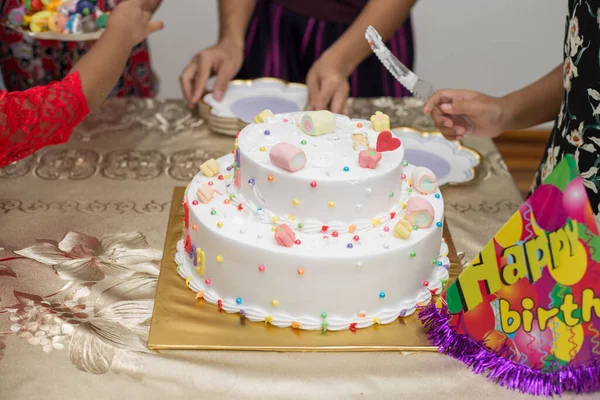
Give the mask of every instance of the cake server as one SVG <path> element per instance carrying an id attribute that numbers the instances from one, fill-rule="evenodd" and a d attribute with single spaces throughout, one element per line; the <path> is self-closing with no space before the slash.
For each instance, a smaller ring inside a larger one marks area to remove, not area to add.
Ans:
<path id="1" fill-rule="evenodd" d="M 365 36 L 372 50 L 381 62 L 397 81 L 398 81 L 417 98 L 427 101 L 435 92 L 433 85 L 429 82 L 420 78 L 412 71 L 408 68 L 387 48 L 378 32 L 370 25 L 366 31 Z M 449 118 L 453 119 L 456 123 L 467 127 L 466 133 L 470 133 L 473 125 L 471 121 L 464 115 L 458 116 L 452 116 L 448 115 Z"/>

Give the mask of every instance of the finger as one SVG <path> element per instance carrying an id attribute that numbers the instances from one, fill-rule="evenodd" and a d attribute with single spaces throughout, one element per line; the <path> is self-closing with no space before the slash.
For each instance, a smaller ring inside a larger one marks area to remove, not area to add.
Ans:
<path id="1" fill-rule="evenodd" d="M 152 14 L 150 12 L 146 11 L 142 11 L 142 16 L 144 21 L 147 22 L 151 20 L 152 16 Z"/>
<path id="2" fill-rule="evenodd" d="M 349 88 L 347 84 L 346 85 L 342 85 L 338 87 L 338 88 L 334 93 L 331 100 L 331 105 L 330 110 L 334 113 L 342 114 L 347 107 L 347 101 L 349 92 Z"/>
<path id="3" fill-rule="evenodd" d="M 315 97 L 315 100 L 313 104 L 314 109 L 319 110 L 328 109 L 334 95 L 338 87 L 337 82 L 330 80 L 322 80 L 320 83 L 318 92 Z"/>
<path id="4" fill-rule="evenodd" d="M 461 101 L 464 97 L 465 94 L 464 91 L 458 90 L 446 89 L 437 91 L 428 99 L 424 107 L 424 112 L 429 115 L 433 110 L 433 109 L 438 107 L 442 104 L 449 103 L 453 103 L 457 101 Z"/>
<path id="5" fill-rule="evenodd" d="M 152 21 L 148 24 L 147 29 L 147 35 L 150 35 L 154 33 L 164 29 L 164 23 L 161 21 Z"/>
<path id="6" fill-rule="evenodd" d="M 453 104 L 445 103 L 440 105 L 441 111 L 447 114 L 452 115 L 462 115 L 460 114 L 468 115 L 472 115 L 477 112 L 479 108 L 479 104 L 475 101 L 455 101 L 451 103 Z"/>
<path id="7" fill-rule="evenodd" d="M 179 81 L 180 79 L 180 85 L 185 99 L 188 103 L 189 106 L 192 106 L 193 90 L 193 83 L 197 70 L 197 65 L 194 58 L 184 70 L 180 76 Z"/>
<path id="8" fill-rule="evenodd" d="M 314 105 L 317 96 L 319 91 L 318 83 L 318 79 L 315 74 L 309 72 L 306 82 L 308 91 L 308 95 L 307 106 L 308 110 L 315 110 Z"/>
<path id="9" fill-rule="evenodd" d="M 439 129 L 444 127 L 447 128 L 452 128 L 454 124 L 451 118 L 450 118 L 442 113 L 439 109 L 440 108 L 434 108 L 431 114 L 431 116 L 434 122 L 435 126 Z"/>
<path id="10" fill-rule="evenodd" d="M 348 102 L 346 100 L 345 104 L 344 109 L 342 113 L 344 115 L 348 116 L 350 115 L 349 106 Z"/>
<path id="11" fill-rule="evenodd" d="M 197 68 L 196 73 L 194 79 L 194 88 L 192 98 L 192 103 L 195 104 L 199 102 L 201 98 L 205 91 L 207 82 L 211 75 L 211 66 L 212 62 L 208 57 L 201 55 L 197 55 Z"/>
<path id="12" fill-rule="evenodd" d="M 217 77 L 214 84 L 213 90 L 213 94 L 214 98 L 218 101 L 222 100 L 227 89 L 229 83 L 234 76 L 238 72 L 231 68 L 230 63 L 221 63 L 218 69 L 217 73 Z"/>

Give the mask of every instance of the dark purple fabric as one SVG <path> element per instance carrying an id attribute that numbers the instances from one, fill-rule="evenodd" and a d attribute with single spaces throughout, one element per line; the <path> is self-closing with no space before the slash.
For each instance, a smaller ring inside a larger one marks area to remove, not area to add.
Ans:
<path id="1" fill-rule="evenodd" d="M 252 79 L 262 77 L 275 77 L 294 82 L 304 83 L 309 69 L 322 53 L 340 37 L 349 25 L 305 16 L 294 12 L 280 5 L 281 0 L 260 0 L 249 26 L 246 38 L 245 61 L 237 77 L 239 79 Z M 375 56 L 371 55 L 360 64 L 349 77 L 349 81 L 352 97 L 375 97 L 388 96 L 401 97 L 410 95 L 387 71 Z M 409 18 L 387 43 L 388 48 L 406 65 L 412 69 L 414 65 L 414 51 L 412 25 Z M 339 3 L 331 1 L 323 1 L 325 3 Z M 359 3 L 357 1 L 347 3 Z"/>
<path id="2" fill-rule="evenodd" d="M 362 9 L 369 0 L 271 0 L 276 4 L 281 6 L 295 13 L 300 15 L 330 22 L 335 22 L 349 24 L 358 16 Z"/>

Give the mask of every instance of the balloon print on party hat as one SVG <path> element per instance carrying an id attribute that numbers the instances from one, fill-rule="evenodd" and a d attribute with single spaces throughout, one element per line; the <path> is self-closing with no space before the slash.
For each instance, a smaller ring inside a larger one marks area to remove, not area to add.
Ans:
<path id="1" fill-rule="evenodd" d="M 438 299 L 418 314 L 428 331 L 429 340 L 442 352 L 462 361 L 476 373 L 486 373 L 489 379 L 505 387 L 531 394 L 551 396 L 565 391 L 586 392 L 600 391 L 600 237 L 582 179 L 578 175 L 576 164 L 572 156 L 566 156 L 548 177 Z"/>

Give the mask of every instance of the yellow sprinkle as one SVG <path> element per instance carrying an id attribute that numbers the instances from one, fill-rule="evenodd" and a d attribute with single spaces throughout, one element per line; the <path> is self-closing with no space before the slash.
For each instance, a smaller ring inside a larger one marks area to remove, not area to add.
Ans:
<path id="1" fill-rule="evenodd" d="M 190 284 L 190 282 L 192 278 L 191 276 L 187 276 L 185 281 L 186 283 L 186 287 L 189 288 Z"/>
<path id="2" fill-rule="evenodd" d="M 205 267 L 205 253 L 199 248 L 197 248 L 196 251 L 197 264 L 196 270 L 197 274 L 201 276 L 204 275 Z"/>
<path id="3" fill-rule="evenodd" d="M 277 223 L 279 219 L 278 216 L 274 216 L 273 215 L 272 220 L 273 223 Z"/>
<path id="4" fill-rule="evenodd" d="M 221 263 L 223 261 L 223 257 L 221 255 L 217 255 L 216 257 L 216 261 L 219 263 Z"/>
<path id="5" fill-rule="evenodd" d="M 271 323 L 273 319 L 273 317 L 271 316 L 266 316 L 264 322 L 265 320 L 265 326 L 267 323 Z"/>
<path id="6" fill-rule="evenodd" d="M 349 233 L 353 233 L 356 229 L 356 226 L 353 224 L 349 226 L 348 231 Z"/>
<path id="7" fill-rule="evenodd" d="M 204 292 L 202 291 L 198 291 L 196 294 L 196 299 L 202 299 L 204 295 Z"/>
<path id="8" fill-rule="evenodd" d="M 272 305 L 273 307 L 277 307 L 279 305 L 279 301 L 277 299 L 273 299 L 272 301 Z"/>
<path id="9" fill-rule="evenodd" d="M 288 218 L 289 220 L 294 221 L 296 220 L 296 217 L 293 215 L 289 215 Z"/>
<path id="10" fill-rule="evenodd" d="M 293 199 L 292 202 L 292 203 L 294 206 L 298 206 L 300 203 L 301 202 L 297 199 Z"/>
<path id="11" fill-rule="evenodd" d="M 374 317 L 373 319 L 373 323 L 379 325 L 380 325 L 380 321 L 378 317 Z"/>
<path id="12" fill-rule="evenodd" d="M 407 203 L 406 202 L 402 202 L 401 205 L 404 210 L 407 206 Z"/>
<path id="13" fill-rule="evenodd" d="M 266 150 L 266 148 L 264 147 L 260 147 L 260 151 L 263 152 L 267 151 Z"/>
<path id="14" fill-rule="evenodd" d="M 335 207 L 335 202 L 333 201 L 329 201 L 328 203 L 328 207 L 332 208 Z"/>
<path id="15" fill-rule="evenodd" d="M 298 321 L 293 321 L 291 325 L 291 327 L 295 329 L 299 329 L 301 325 Z"/>
<path id="16" fill-rule="evenodd" d="M 222 228 L 223 226 L 223 222 L 218 222 L 217 225 L 218 228 Z"/>
<path id="17" fill-rule="evenodd" d="M 381 220 L 379 219 L 372 219 L 372 223 L 373 227 L 376 227 L 380 225 L 381 224 Z"/>
<path id="18" fill-rule="evenodd" d="M 276 231 L 276 227 L 274 226 L 272 226 L 271 231 L 274 232 Z"/>

